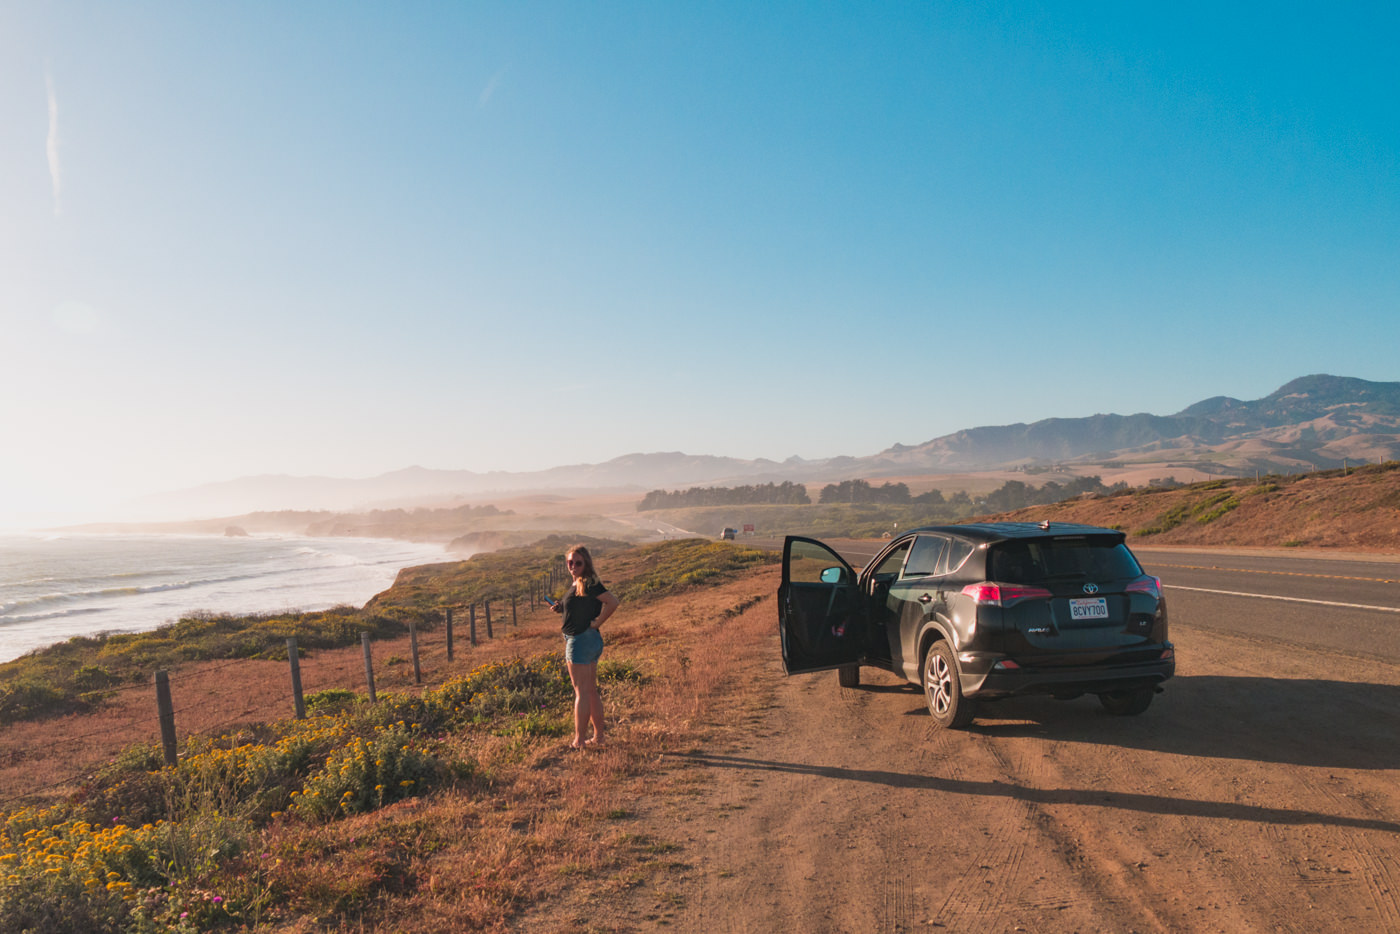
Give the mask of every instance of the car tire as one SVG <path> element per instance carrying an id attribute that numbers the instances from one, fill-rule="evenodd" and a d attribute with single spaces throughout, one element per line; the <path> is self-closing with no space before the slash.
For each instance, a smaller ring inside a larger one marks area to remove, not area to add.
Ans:
<path id="1" fill-rule="evenodd" d="M 940 728 L 961 729 L 971 723 L 975 715 L 974 703 L 962 694 L 956 659 L 952 649 L 946 641 L 938 641 L 927 651 L 922 668 L 922 682 L 929 712 Z"/>
<path id="2" fill-rule="evenodd" d="M 854 688 L 860 686 L 860 669 L 859 665 L 845 665 L 838 668 L 838 682 L 841 688 Z"/>
<path id="3" fill-rule="evenodd" d="M 1118 716 L 1133 716 L 1138 715 L 1146 711 L 1152 702 L 1155 691 L 1152 687 L 1143 689 L 1108 692 L 1098 695 L 1102 705 L 1109 713 Z"/>

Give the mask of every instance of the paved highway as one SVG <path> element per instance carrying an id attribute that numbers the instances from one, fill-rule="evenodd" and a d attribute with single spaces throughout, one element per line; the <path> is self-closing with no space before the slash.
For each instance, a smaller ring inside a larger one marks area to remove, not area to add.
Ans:
<path id="1" fill-rule="evenodd" d="M 1347 556 L 1285 555 L 1243 550 L 1220 551 L 1136 548 L 1135 552 L 1148 572 L 1162 578 L 1172 622 L 1240 635 L 1400 662 L 1400 558 Z"/>
<path id="2" fill-rule="evenodd" d="M 1140 547 L 1133 549 L 1148 572 L 1162 579 L 1172 623 L 1299 646 L 1300 651 L 1311 647 L 1400 663 L 1400 556 L 1380 556 L 1296 554 L 1249 549 L 1196 549 Z M 827 542 L 859 570 L 885 545 L 882 541 L 834 540 Z M 751 543 L 781 549 L 782 541 Z"/>

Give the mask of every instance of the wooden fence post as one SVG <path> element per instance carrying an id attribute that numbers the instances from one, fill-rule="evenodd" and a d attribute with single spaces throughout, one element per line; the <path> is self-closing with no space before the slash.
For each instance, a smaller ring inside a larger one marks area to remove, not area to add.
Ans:
<path id="1" fill-rule="evenodd" d="M 451 607 L 446 608 L 446 655 L 449 662 L 453 660 L 453 611 Z"/>
<path id="2" fill-rule="evenodd" d="M 164 761 L 167 766 L 175 766 L 177 762 L 177 748 L 173 707 L 167 670 L 162 669 L 155 672 L 155 680 L 158 708 L 158 716 L 161 733 Z"/>
<path id="3" fill-rule="evenodd" d="M 411 649 L 415 683 L 421 685 L 422 681 L 417 631 L 415 621 L 410 621 L 409 625 Z"/>
<path id="4" fill-rule="evenodd" d="M 511 623 L 512 627 L 518 627 L 517 612 L 517 600 L 516 595 L 512 594 L 511 599 Z"/>
<path id="5" fill-rule="evenodd" d="M 286 642 L 289 659 L 290 672 L 293 694 L 295 718 L 299 720 L 305 719 L 306 715 L 299 665 L 299 654 L 296 637 L 289 637 Z"/>
<path id="6" fill-rule="evenodd" d="M 490 600 L 484 601 L 485 615 L 485 619 L 487 638 L 489 639 L 494 637 L 493 633 Z"/>
<path id="7" fill-rule="evenodd" d="M 377 703 L 377 698 L 374 681 L 371 647 L 370 642 L 370 633 L 362 630 L 361 634 L 366 679 L 370 704 Z"/>
<path id="8" fill-rule="evenodd" d="M 474 647 L 478 644 L 476 624 L 476 607 L 474 603 L 469 607 L 470 623 L 470 644 Z"/>

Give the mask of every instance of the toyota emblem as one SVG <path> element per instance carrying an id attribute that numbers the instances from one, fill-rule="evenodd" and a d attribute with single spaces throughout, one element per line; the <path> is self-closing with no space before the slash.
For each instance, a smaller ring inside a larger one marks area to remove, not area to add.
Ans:
<path id="1" fill-rule="evenodd" d="M 1083 587 L 1083 592 L 1087 594 L 1096 594 L 1099 590 L 1098 584 L 1093 583 L 1086 583 Z"/>

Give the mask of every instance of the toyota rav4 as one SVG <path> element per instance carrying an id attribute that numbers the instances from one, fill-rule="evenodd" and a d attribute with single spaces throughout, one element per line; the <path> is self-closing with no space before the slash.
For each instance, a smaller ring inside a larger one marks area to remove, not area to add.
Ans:
<path id="1" fill-rule="evenodd" d="M 1145 573 L 1118 530 L 1073 524 L 986 523 L 913 529 L 890 541 L 859 574 L 833 549 L 819 541 L 789 535 L 785 542 L 779 601 L 779 627 L 784 665 L 788 675 L 836 668 L 842 687 L 858 686 L 860 665 L 885 669 L 923 687 L 929 711 L 939 725 L 956 729 L 970 724 L 980 701 L 1034 693 L 1066 699 L 1094 693 L 1111 714 L 1133 715 L 1145 712 L 1162 683 L 1174 675 L 1175 660 L 1160 580 Z"/>

